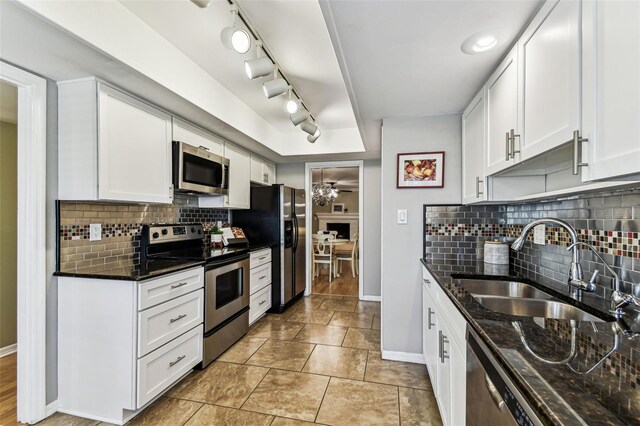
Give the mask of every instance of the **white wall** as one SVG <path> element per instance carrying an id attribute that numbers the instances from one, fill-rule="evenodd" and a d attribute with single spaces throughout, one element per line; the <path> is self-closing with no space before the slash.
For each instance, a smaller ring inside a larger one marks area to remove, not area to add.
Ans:
<path id="1" fill-rule="evenodd" d="M 305 163 L 287 163 L 285 164 L 278 164 L 276 171 L 276 181 L 287 186 L 302 189 L 305 185 Z"/>
<path id="2" fill-rule="evenodd" d="M 423 236 L 423 204 L 456 204 L 461 202 L 461 114 L 449 114 L 440 116 L 406 119 L 387 119 L 383 120 L 382 155 L 382 318 L 382 352 L 397 352 L 413 354 L 422 353 L 421 325 L 422 317 L 420 276 Z M 445 150 L 445 187 L 441 189 L 396 189 L 397 153 L 425 152 Z M 397 209 L 408 209 L 408 225 L 397 225 Z M 388 353 L 387 357 L 394 356 Z"/>

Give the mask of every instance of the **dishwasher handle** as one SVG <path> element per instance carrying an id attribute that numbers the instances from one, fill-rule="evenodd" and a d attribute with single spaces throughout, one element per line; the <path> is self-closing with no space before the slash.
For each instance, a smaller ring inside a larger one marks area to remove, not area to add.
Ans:
<path id="1" fill-rule="evenodd" d="M 495 404 L 500 411 L 504 411 L 503 410 L 505 406 L 505 400 L 501 397 L 500 393 L 495 386 L 486 372 L 485 374 L 485 383 L 490 394 Z"/>

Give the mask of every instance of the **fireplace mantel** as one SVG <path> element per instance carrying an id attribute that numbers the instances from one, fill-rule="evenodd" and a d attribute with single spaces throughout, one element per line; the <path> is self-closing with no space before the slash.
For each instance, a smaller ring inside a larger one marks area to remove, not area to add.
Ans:
<path id="1" fill-rule="evenodd" d="M 314 215 L 319 219 L 318 230 L 326 230 L 327 223 L 348 223 L 350 226 L 350 240 L 353 241 L 355 240 L 355 234 L 358 233 L 359 227 L 359 213 L 318 213 Z"/>

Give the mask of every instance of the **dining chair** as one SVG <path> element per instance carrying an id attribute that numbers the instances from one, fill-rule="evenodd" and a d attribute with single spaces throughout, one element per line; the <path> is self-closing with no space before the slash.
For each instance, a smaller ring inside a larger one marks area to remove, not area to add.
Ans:
<path id="1" fill-rule="evenodd" d="M 317 235 L 332 235 L 335 237 L 333 238 L 337 238 L 337 234 L 338 232 L 334 230 L 319 230 L 318 232 L 317 230 Z"/>
<path id="2" fill-rule="evenodd" d="M 319 276 L 319 265 L 328 265 L 329 271 L 329 282 L 331 282 L 336 271 L 337 263 L 337 259 L 333 249 L 334 248 L 333 243 L 335 236 L 331 234 L 319 234 L 315 246 L 313 257 L 313 274 L 314 278 Z"/>
<path id="3" fill-rule="evenodd" d="M 342 262 L 349 261 L 351 262 L 352 275 L 354 279 L 358 273 L 359 275 L 358 266 L 358 260 L 359 256 L 358 252 L 359 248 L 359 240 L 357 232 L 354 235 L 354 241 L 351 253 L 345 252 L 340 253 L 336 253 L 336 258 L 338 265 L 338 271 L 341 275 L 342 271 Z"/>

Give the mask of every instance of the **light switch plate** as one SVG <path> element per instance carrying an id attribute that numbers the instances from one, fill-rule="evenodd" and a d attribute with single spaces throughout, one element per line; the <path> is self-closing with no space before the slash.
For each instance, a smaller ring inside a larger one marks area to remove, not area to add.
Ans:
<path id="1" fill-rule="evenodd" d="M 534 227 L 534 243 L 540 245 L 545 245 L 546 243 L 546 226 L 545 224 L 541 224 Z"/>
<path id="2" fill-rule="evenodd" d="M 397 224 L 405 225 L 408 224 L 407 209 L 398 209 L 397 212 Z"/>
<path id="3" fill-rule="evenodd" d="M 90 224 L 90 236 L 89 240 L 92 241 L 97 241 L 101 240 L 101 224 Z"/>

